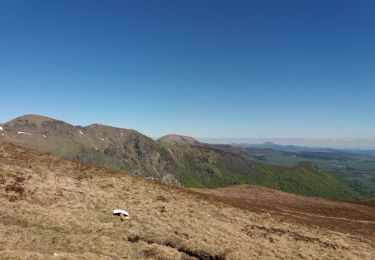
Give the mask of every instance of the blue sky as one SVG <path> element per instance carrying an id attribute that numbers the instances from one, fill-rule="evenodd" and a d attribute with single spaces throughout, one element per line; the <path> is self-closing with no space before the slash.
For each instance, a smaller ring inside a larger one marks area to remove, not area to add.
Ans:
<path id="1" fill-rule="evenodd" d="M 174 133 L 203 137 L 243 138 L 248 137 L 298 137 L 309 138 L 332 137 L 375 137 L 375 1 L 366 0 L 246 1 L 195 0 L 187 1 L 37 1 L 2 0 L 0 4 L 0 123 L 24 114 L 42 114 L 76 124 L 85 125 L 96 122 L 127 128 L 133 128 L 153 137 Z"/>

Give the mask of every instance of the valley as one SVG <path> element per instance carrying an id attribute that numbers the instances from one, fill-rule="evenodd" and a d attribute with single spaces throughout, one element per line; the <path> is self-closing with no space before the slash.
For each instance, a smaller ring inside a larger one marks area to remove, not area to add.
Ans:
<path id="1" fill-rule="evenodd" d="M 318 148 L 291 146 L 284 146 L 271 143 L 263 143 L 265 144 L 251 145 L 244 144 L 240 145 L 210 145 L 216 148 L 236 153 L 253 160 L 270 165 L 279 166 L 291 166 L 296 165 L 302 162 L 309 162 L 345 181 L 353 189 L 360 194 L 362 199 L 367 200 L 375 200 L 375 156 L 371 150 L 342 150 L 322 148 Z"/>

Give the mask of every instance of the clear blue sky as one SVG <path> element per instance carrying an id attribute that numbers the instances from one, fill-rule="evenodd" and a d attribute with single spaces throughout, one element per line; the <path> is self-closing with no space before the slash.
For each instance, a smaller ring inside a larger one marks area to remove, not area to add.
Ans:
<path id="1" fill-rule="evenodd" d="M 24 114 L 42 114 L 76 124 L 84 125 L 96 122 L 127 128 L 133 128 L 153 137 L 171 133 L 177 133 L 200 137 L 374 137 L 375 130 L 375 0 L 302 0 L 223 1 L 217 0 L 161 1 L 57 1 L 1 0 L 0 8 L 0 123 Z"/>

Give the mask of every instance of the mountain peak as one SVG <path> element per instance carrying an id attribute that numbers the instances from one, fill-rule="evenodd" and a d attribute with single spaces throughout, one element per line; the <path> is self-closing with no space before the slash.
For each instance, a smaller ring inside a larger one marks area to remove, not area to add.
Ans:
<path id="1" fill-rule="evenodd" d="M 192 137 L 174 134 L 170 134 L 162 137 L 158 139 L 160 142 L 184 146 L 185 145 L 198 145 L 201 143 Z"/>
<path id="2" fill-rule="evenodd" d="M 261 144 L 265 145 L 277 145 L 271 141 L 266 141 Z"/>
<path id="3" fill-rule="evenodd" d="M 58 121 L 58 120 L 44 116 L 35 114 L 27 114 L 22 116 L 21 116 L 7 122 L 8 124 L 14 122 L 27 121 L 32 122 L 36 122 L 53 121 Z"/>

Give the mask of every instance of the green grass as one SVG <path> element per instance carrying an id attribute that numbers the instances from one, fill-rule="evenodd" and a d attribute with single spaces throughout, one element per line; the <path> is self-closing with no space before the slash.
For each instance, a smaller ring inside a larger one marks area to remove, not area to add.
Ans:
<path id="1" fill-rule="evenodd" d="M 203 185 L 193 178 L 187 175 L 183 175 L 179 180 L 183 186 L 195 188 L 205 188 L 204 185 Z"/>
<path id="2" fill-rule="evenodd" d="M 265 186 L 282 190 L 288 192 L 304 195 L 321 197 L 333 199 L 338 199 L 349 200 L 354 199 L 358 200 L 363 198 L 360 194 L 351 188 L 348 184 L 332 175 L 328 173 L 312 167 L 298 165 L 291 167 L 281 167 L 277 168 L 270 166 L 261 166 L 261 172 L 263 173 L 258 176 L 257 182 Z"/>
<path id="3" fill-rule="evenodd" d="M 327 160 L 292 156 L 290 154 L 279 151 L 269 151 L 266 157 L 266 161 L 261 162 L 273 165 L 291 165 L 296 164 L 304 160 L 309 161 L 325 171 L 329 172 L 337 178 L 344 182 L 346 184 L 359 195 L 354 196 L 354 198 L 369 199 L 375 196 L 375 165 L 374 156 L 368 155 L 353 154 L 346 160 Z M 339 197 L 337 194 L 335 197 Z"/>
<path id="4" fill-rule="evenodd" d="M 346 182 L 350 187 L 361 195 L 365 199 L 370 199 L 375 197 L 375 174 L 365 173 L 353 173 L 337 172 L 333 172 L 331 173 Z"/>
<path id="5" fill-rule="evenodd" d="M 179 175 L 178 180 L 185 186 L 199 188 L 215 188 L 237 184 L 255 184 L 301 195 L 312 196 L 343 200 L 357 200 L 366 198 L 362 194 L 354 189 L 346 182 L 326 171 L 320 169 L 314 165 L 308 162 L 301 162 L 294 166 L 279 166 L 256 163 L 254 163 L 241 157 L 236 157 L 227 153 L 217 153 L 215 158 L 214 167 L 205 161 L 200 160 L 196 155 L 199 151 L 195 150 L 193 155 L 186 154 L 184 158 L 184 164 L 186 167 L 183 174 Z M 207 168 L 211 168 L 212 172 L 207 171 Z"/>

